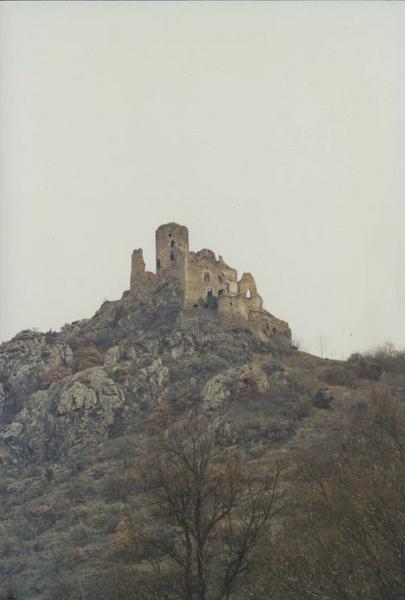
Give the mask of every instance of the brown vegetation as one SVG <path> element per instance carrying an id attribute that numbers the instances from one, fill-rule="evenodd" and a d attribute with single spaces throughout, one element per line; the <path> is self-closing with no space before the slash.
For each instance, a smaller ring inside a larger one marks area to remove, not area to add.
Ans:
<path id="1" fill-rule="evenodd" d="M 91 345 L 80 348 L 76 362 L 76 370 L 79 371 L 96 366 L 103 365 L 103 355 L 94 345 Z"/>
<path id="2" fill-rule="evenodd" d="M 47 375 L 47 379 L 50 384 L 51 384 L 64 378 L 72 374 L 72 369 L 69 367 L 60 365 L 48 371 Z"/>
<path id="3" fill-rule="evenodd" d="M 248 570 L 255 547 L 269 529 L 279 497 L 278 487 L 279 473 L 277 468 L 272 475 L 250 475 L 243 466 L 240 455 L 235 449 L 217 445 L 215 434 L 204 421 L 199 420 L 193 424 L 182 423 L 160 437 L 150 452 L 144 456 L 138 470 L 144 496 L 144 503 L 159 522 L 156 526 L 147 526 L 134 514 L 119 523 L 114 538 L 115 549 L 124 553 L 138 568 L 126 570 L 127 584 L 121 596 L 113 593 L 104 579 L 92 589 L 91 598 L 125 598 L 136 592 L 138 598 L 173 598 L 205 600 L 209 598 L 229 599 L 241 578 Z M 109 573 L 106 579 L 111 581 L 115 577 Z"/>
<path id="4" fill-rule="evenodd" d="M 252 593 L 254 599 L 295 600 L 325 598 L 332 600 L 398 600 L 405 597 L 405 421 L 398 404 L 383 393 L 374 399 L 369 414 L 353 425 L 350 436 L 336 457 L 318 453 L 305 456 L 299 465 L 293 483 L 293 491 L 284 513 L 283 525 L 276 537 L 268 540 L 267 546 L 256 566 L 257 582 Z"/>
<path id="5" fill-rule="evenodd" d="M 396 373 L 405 373 L 405 350 L 398 349 L 391 343 L 388 342 L 382 345 L 381 345 L 366 353 L 354 353 L 349 359 L 349 363 L 353 363 L 367 361 L 374 363 L 387 372 Z"/>

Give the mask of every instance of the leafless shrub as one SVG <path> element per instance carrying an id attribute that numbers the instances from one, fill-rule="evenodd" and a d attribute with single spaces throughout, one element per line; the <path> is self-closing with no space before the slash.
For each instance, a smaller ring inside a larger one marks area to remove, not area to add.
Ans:
<path id="1" fill-rule="evenodd" d="M 88 345 L 90 346 L 85 346 L 79 349 L 77 357 L 75 363 L 76 371 L 81 371 L 88 368 L 101 365 L 103 364 L 104 357 L 102 353 L 93 345 Z"/>
<path id="2" fill-rule="evenodd" d="M 72 374 L 72 369 L 69 367 L 60 365 L 48 371 L 46 376 L 49 384 L 50 383 L 51 384 L 64 378 Z"/>
<path id="3" fill-rule="evenodd" d="M 352 354 L 349 359 L 349 363 L 357 363 L 363 360 L 375 363 L 388 372 L 401 373 L 405 372 L 405 350 L 397 349 L 392 343 L 387 342 L 384 344 L 376 347 L 368 352 Z"/>
<path id="4" fill-rule="evenodd" d="M 398 403 L 381 393 L 372 401 L 370 411 L 353 426 L 348 440 L 336 456 L 324 456 L 318 452 L 304 456 L 298 467 L 294 483 L 294 491 L 284 514 L 284 523 L 276 539 L 269 540 L 257 565 L 256 580 L 251 597 L 256 599 L 293 600 L 327 598 L 331 600 L 395 600 L 405 597 L 405 503 L 405 420 Z"/>

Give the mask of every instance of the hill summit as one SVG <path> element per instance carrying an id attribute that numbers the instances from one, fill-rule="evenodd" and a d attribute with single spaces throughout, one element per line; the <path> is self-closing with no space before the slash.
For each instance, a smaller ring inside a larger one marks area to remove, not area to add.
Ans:
<path id="1" fill-rule="evenodd" d="M 224 444 L 241 446 L 248 464 L 262 460 L 269 454 L 284 462 L 298 449 L 321 446 L 344 435 L 346 415 L 364 399 L 381 374 L 380 366 L 363 360 L 347 362 L 323 360 L 292 348 L 289 325 L 265 311 L 252 274 L 244 273 L 238 281 L 237 272 L 209 250 L 189 251 L 187 228 L 170 222 L 156 229 L 156 273 L 146 272 L 141 250 L 133 251 L 130 289 L 118 301 L 105 301 L 93 317 L 65 325 L 59 332 L 24 331 L 0 346 L 0 481 L 2 503 L 0 581 L 12 585 L 14 598 L 34 600 L 77 598 L 85 580 L 103 569 L 106 548 L 118 534 L 128 498 L 133 494 L 129 472 L 152 436 L 180 419 L 187 419 L 198 413 L 210 422 Z"/>

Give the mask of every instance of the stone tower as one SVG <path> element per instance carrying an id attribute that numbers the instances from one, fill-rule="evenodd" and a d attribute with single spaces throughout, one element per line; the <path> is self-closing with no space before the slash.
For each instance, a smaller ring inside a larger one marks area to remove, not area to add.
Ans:
<path id="1" fill-rule="evenodd" d="M 187 227 L 173 223 L 169 223 L 160 226 L 156 231 L 156 274 L 158 278 L 168 278 L 175 277 L 179 279 L 183 289 L 185 288 L 189 250 L 188 230 Z"/>

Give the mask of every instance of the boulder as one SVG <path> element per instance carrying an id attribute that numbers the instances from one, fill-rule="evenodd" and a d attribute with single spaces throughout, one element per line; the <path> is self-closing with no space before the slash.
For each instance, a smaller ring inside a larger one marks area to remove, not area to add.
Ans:
<path id="1" fill-rule="evenodd" d="M 259 366 L 251 364 L 246 364 L 241 367 L 233 368 L 227 370 L 213 377 L 207 382 L 202 391 L 203 411 L 212 411 L 219 408 L 239 395 L 250 391 L 258 393 L 263 393 L 268 390 L 269 384 L 267 376 L 263 370 Z"/>

